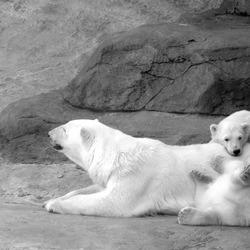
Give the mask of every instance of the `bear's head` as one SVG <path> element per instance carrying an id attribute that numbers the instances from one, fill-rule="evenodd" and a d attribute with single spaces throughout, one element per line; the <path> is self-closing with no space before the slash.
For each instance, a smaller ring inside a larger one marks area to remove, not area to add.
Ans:
<path id="1" fill-rule="evenodd" d="M 93 151 L 95 151 L 95 155 L 98 155 L 97 151 L 99 146 L 103 145 L 106 137 L 112 138 L 111 129 L 101 123 L 97 120 L 87 120 L 75 120 L 71 121 L 52 130 L 48 133 L 49 137 L 54 148 L 58 151 L 65 154 L 69 159 L 86 169 L 90 166 L 91 162 L 93 159 Z"/>
<path id="2" fill-rule="evenodd" d="M 245 123 L 241 124 L 235 125 L 224 123 L 219 123 L 218 125 L 214 124 L 211 125 L 210 128 L 212 140 L 213 142 L 217 142 L 224 146 L 227 150 L 230 155 L 234 156 L 238 156 L 242 153 L 244 145 L 245 145 L 248 140 L 249 130 L 249 125 Z"/>

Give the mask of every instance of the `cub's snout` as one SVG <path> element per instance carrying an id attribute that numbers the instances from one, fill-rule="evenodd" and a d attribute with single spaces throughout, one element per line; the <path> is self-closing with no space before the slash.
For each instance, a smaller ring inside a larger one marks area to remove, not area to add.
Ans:
<path id="1" fill-rule="evenodd" d="M 241 154 L 241 150 L 239 149 L 237 149 L 233 151 L 234 156 L 237 156 Z"/>

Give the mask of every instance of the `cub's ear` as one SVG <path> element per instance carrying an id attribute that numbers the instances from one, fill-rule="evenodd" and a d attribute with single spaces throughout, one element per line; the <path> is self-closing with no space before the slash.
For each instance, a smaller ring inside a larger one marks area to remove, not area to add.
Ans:
<path id="1" fill-rule="evenodd" d="M 248 132 L 249 130 L 249 124 L 245 123 L 242 123 L 241 126 L 244 132 Z"/>
<path id="2" fill-rule="evenodd" d="M 80 132 L 80 134 L 82 138 L 82 140 L 84 144 L 88 144 L 92 142 L 94 138 L 94 136 L 91 132 L 91 131 L 84 128 L 82 128 Z"/>
<path id="3" fill-rule="evenodd" d="M 210 129 L 211 135 L 215 135 L 218 129 L 218 125 L 214 124 L 212 124 L 211 126 L 210 124 Z"/>

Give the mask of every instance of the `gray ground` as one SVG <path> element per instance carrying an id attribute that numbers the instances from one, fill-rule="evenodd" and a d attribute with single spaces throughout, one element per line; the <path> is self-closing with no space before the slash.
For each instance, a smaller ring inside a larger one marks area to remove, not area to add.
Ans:
<path id="1" fill-rule="evenodd" d="M 166 249 L 170 250 L 191 249 L 223 249 L 227 250 L 242 249 L 249 249 L 250 242 L 248 228 L 226 227 L 190 227 L 177 224 L 175 216 L 164 216 L 133 218 L 106 218 L 52 214 L 45 211 L 39 206 L 33 205 L 23 202 L 2 200 L 0 207 L 0 233 L 1 249 L 107 249 Z"/>
<path id="2" fill-rule="evenodd" d="M 66 163 L 64 164 L 41 165 L 35 164 L 7 164 L 1 161 L 0 175 L 0 249 L 29 249 L 33 250 L 40 249 L 110 249 L 160 249 L 175 250 L 198 249 L 218 249 L 222 250 L 249 249 L 250 243 L 249 232 L 249 228 L 229 227 L 212 226 L 206 227 L 195 227 L 178 225 L 176 216 L 163 216 L 132 218 L 107 218 L 71 215 L 63 215 L 48 213 L 41 206 L 43 201 L 50 198 L 59 196 L 71 190 L 86 186 L 91 183 L 86 173 L 80 170 L 73 164 Z"/>

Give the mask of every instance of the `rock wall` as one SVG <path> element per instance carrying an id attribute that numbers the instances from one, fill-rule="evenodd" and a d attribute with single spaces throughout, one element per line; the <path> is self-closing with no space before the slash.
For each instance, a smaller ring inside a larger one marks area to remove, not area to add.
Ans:
<path id="1" fill-rule="evenodd" d="M 79 72 L 97 46 L 114 34 L 125 32 L 144 24 L 175 21 L 184 13 L 194 13 L 218 8 L 224 4 L 224 12 L 249 14 L 249 1 L 237 0 L 148 0 L 91 0 L 62 0 L 58 1 L 50 0 L 41 1 L 37 0 L 8 0 L 0 2 L 0 40 L 1 44 L 0 51 L 0 110 L 16 100 L 52 90 L 67 85 Z"/>
<path id="2" fill-rule="evenodd" d="M 0 1 L 0 40 L 1 44 L 0 49 L 0 111 L 11 102 L 64 86 L 77 75 L 79 71 L 97 46 L 105 40 L 114 34 L 124 32 L 146 23 L 167 22 L 176 20 L 181 14 L 187 11 L 193 12 L 205 10 L 219 7 L 221 0 L 196 0 L 189 4 L 187 0 L 178 1 L 175 5 L 175 1 L 169 0 L 100 0 L 69 0 L 62 0 L 58 1 L 50 0 L 8 0 L 4 1 Z"/>
<path id="3" fill-rule="evenodd" d="M 234 28 L 235 18 L 231 20 L 224 15 L 218 16 L 214 15 L 214 19 L 211 23 L 207 18 L 201 19 L 202 23 L 191 23 L 186 20 L 168 24 L 143 25 L 126 33 L 113 38 L 98 47 L 88 62 L 77 76 L 69 84 L 65 89 L 64 94 L 65 100 L 77 107 L 103 111 L 135 111 L 142 110 L 181 113 L 193 113 L 226 115 L 243 108 L 250 108 L 248 97 L 250 93 L 250 73 L 249 69 L 250 59 L 250 27 L 244 18 L 240 18 L 241 25 Z"/>
<path id="4" fill-rule="evenodd" d="M 148 137 L 160 140 L 168 144 L 173 144 L 183 145 L 195 143 L 203 143 L 208 142 L 210 138 L 209 125 L 219 121 L 220 117 L 210 117 L 194 115 L 179 115 L 162 112 L 150 112 L 146 111 L 132 112 L 95 112 L 85 109 L 76 108 L 65 102 L 62 96 L 62 90 L 57 90 L 49 93 L 36 96 L 24 99 L 11 104 L 2 111 L 0 118 L 0 148 L 2 157 L 16 163 L 22 162 L 23 163 L 45 163 L 60 162 L 68 160 L 64 156 L 53 149 L 48 139 L 47 134 L 49 130 L 55 127 L 74 119 L 98 119 L 105 124 L 136 137 Z"/>
<path id="5" fill-rule="evenodd" d="M 109 39 L 104 41 L 95 51 L 86 63 L 86 59 L 69 61 L 69 68 L 77 64 L 77 71 L 82 68 L 73 80 L 64 88 L 51 91 L 45 94 L 35 95 L 10 104 L 0 113 L 0 142 L 1 156 L 11 161 L 32 163 L 37 162 L 45 162 L 66 161 L 64 157 L 52 149 L 47 138 L 47 132 L 54 127 L 73 119 L 93 119 L 97 118 L 102 122 L 134 136 L 155 138 L 169 144 L 177 144 L 181 145 L 208 142 L 210 138 L 209 125 L 217 122 L 225 115 L 240 109 L 249 109 L 250 77 L 250 34 L 248 10 L 248 4 L 243 1 L 223 1 L 221 8 L 199 14 L 184 14 L 176 22 L 166 23 L 172 18 L 162 15 L 166 19 L 154 24 L 149 17 L 151 24 L 145 24 L 125 32 L 109 33 Z M 106 11 L 108 4 L 112 2 L 111 8 L 119 8 L 139 6 L 140 16 L 144 16 L 146 10 L 150 10 L 150 17 L 161 17 L 160 11 L 165 11 L 158 6 L 171 6 L 176 9 L 178 4 L 182 6 L 181 11 L 191 10 L 188 1 L 158 1 L 157 13 L 155 3 L 145 0 L 139 1 L 102 1 L 103 7 Z M 58 18 L 64 16 L 59 3 L 55 6 L 48 1 L 44 6 L 40 6 L 40 10 L 47 13 L 51 18 L 54 14 Z M 0 4 L 7 4 L 20 13 L 24 13 L 31 8 L 30 1 L 5 1 Z M 47 48 L 29 59 L 24 59 L 19 55 L 13 60 L 21 64 L 27 60 L 32 65 L 38 65 L 39 57 L 35 56 L 51 50 Z M 61 47 L 60 41 L 55 41 L 54 49 L 67 52 L 66 47 Z M 214 6 L 219 1 L 205 1 L 208 5 L 202 5 L 200 9 Z M 44 78 L 40 79 L 37 74 L 38 83 L 42 83 Z M 6 70 L 12 64 L 9 60 Z M 12 79 L 4 76 L 4 81 Z M 142 7 L 147 3 L 150 8 Z M 78 5 L 71 4 L 70 9 Z M 68 70 L 62 72 L 68 76 Z M 31 2 L 36 5 L 42 2 Z M 72 44 L 73 48 L 80 48 Z M 44 75 L 49 77 L 45 70 Z M 49 54 L 44 53 L 44 58 Z M 97 4 L 94 0 L 91 4 Z M 50 34 L 56 31 L 52 29 Z M 191 1 L 198 3 L 202 1 Z M 84 51 L 82 58 L 86 55 Z M 243 9 L 238 13 L 239 8 Z"/>

